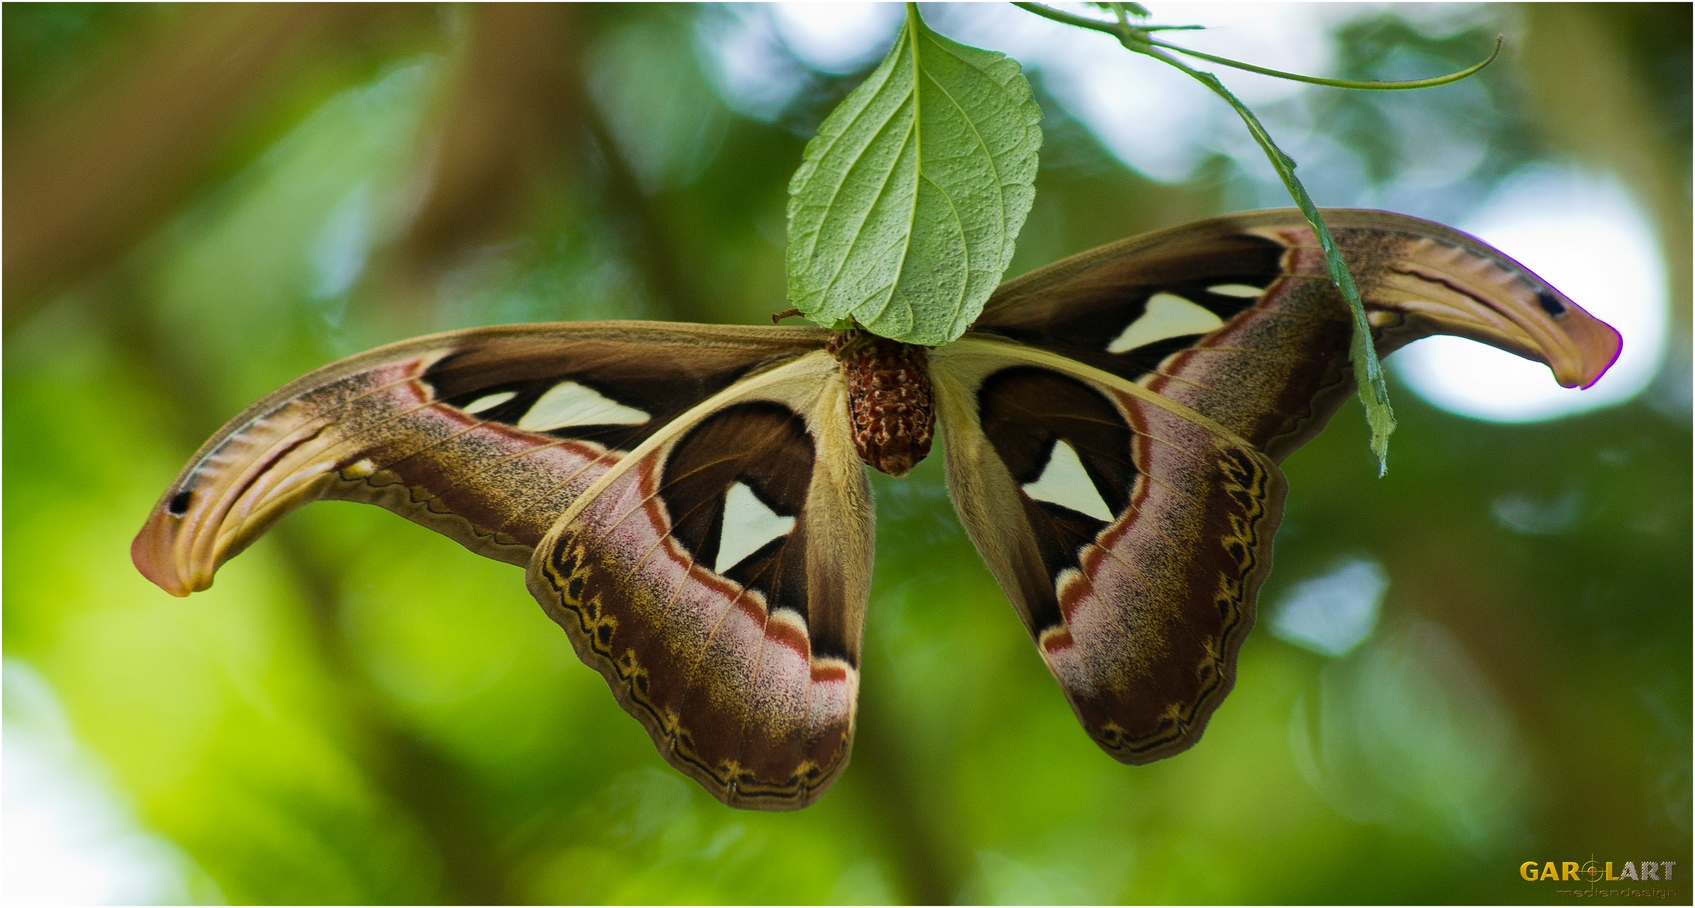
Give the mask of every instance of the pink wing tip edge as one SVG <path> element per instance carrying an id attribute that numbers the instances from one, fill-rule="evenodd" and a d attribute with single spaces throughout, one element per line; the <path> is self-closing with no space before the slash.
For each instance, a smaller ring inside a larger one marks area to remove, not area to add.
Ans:
<path id="1" fill-rule="evenodd" d="M 171 534 L 161 524 L 163 514 L 155 512 L 134 539 L 130 548 L 131 559 L 138 571 L 147 579 L 171 595 L 181 598 L 186 597 L 196 590 L 184 580 L 171 555 L 170 548 Z"/>
<path id="2" fill-rule="evenodd" d="M 1588 318 L 1568 329 L 1581 357 L 1575 381 L 1560 381 L 1567 388 L 1591 388 L 1619 359 L 1620 352 L 1624 351 L 1624 335 L 1620 335 L 1618 329 L 1585 312 Z"/>
<path id="3" fill-rule="evenodd" d="M 1583 354 L 1582 371 L 1578 387 L 1585 389 L 1592 387 L 1617 361 L 1622 352 L 1623 340 L 1621 334 L 1609 324 L 1599 319 L 1593 319 L 1591 336 L 1580 339 Z"/>

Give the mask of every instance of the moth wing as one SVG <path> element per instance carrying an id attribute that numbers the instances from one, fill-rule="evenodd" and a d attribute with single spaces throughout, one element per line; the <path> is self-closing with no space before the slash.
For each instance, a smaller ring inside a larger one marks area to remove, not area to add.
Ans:
<path id="1" fill-rule="evenodd" d="M 1083 253 L 1001 285 L 973 329 L 1040 347 L 1141 385 L 1211 418 L 1279 461 L 1314 436 L 1355 389 L 1349 355 L 1352 319 L 1328 276 L 1324 255 L 1300 211 L 1289 209 L 1225 216 L 1139 236 Z M 1419 218 L 1370 210 L 1326 210 L 1323 214 L 1357 282 L 1380 356 L 1434 333 L 1470 338 L 1548 365 L 1561 385 L 1588 387 L 1616 360 L 1621 344 L 1619 334 L 1510 257 L 1469 235 Z"/>
<path id="2" fill-rule="evenodd" d="M 664 758 L 732 807 L 784 810 L 806 806 L 822 794 L 848 762 L 854 729 L 861 636 L 872 564 L 873 532 L 869 485 L 849 434 L 846 389 L 837 361 L 820 351 L 731 387 L 674 420 L 597 479 L 550 530 L 529 566 L 528 587 L 551 616 L 566 629 L 581 659 L 601 672 L 621 704 L 646 727 Z"/>
<path id="3" fill-rule="evenodd" d="M 1237 652 L 1254 619 L 1255 596 L 1270 567 L 1272 540 L 1283 510 L 1284 480 L 1278 467 L 1256 448 L 1206 417 L 1115 376 L 1051 353 L 1005 341 L 972 335 L 931 353 L 932 374 L 947 457 L 948 484 L 962 523 L 1027 626 L 1085 729 L 1107 751 L 1123 762 L 1145 763 L 1192 746 L 1234 681 Z"/>
<path id="4" fill-rule="evenodd" d="M 161 497 L 132 546 L 132 560 L 151 581 L 178 596 L 209 587 L 216 569 L 289 511 L 312 500 L 328 498 L 373 502 L 446 535 L 480 554 L 522 566 L 559 515 L 605 470 L 676 416 L 745 377 L 823 347 L 827 334 L 816 329 L 746 328 L 635 322 L 601 322 L 474 329 L 420 338 L 369 351 L 307 374 L 246 409 L 206 443 Z"/>

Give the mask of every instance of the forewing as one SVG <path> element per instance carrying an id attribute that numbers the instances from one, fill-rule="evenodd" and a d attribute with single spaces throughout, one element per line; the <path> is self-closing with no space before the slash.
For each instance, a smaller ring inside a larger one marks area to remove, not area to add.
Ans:
<path id="1" fill-rule="evenodd" d="M 1011 281 L 998 289 L 973 329 L 1036 346 L 1140 384 L 1211 418 L 1279 461 L 1315 435 L 1355 389 L 1347 354 L 1353 325 L 1340 296 L 1328 279 L 1324 257 L 1299 211 L 1289 209 L 1216 218 L 1107 245 Z M 1589 386 L 1615 360 L 1620 347 L 1619 335 L 1520 264 L 1473 237 L 1428 221 L 1379 211 L 1328 210 L 1323 213 L 1359 286 L 1380 356 L 1432 333 L 1471 338 L 1549 365 L 1562 386 Z"/>
<path id="2" fill-rule="evenodd" d="M 634 322 L 604 322 L 477 329 L 419 338 L 371 351 L 309 373 L 248 408 L 203 446 L 161 498 L 132 546 L 132 558 L 144 575 L 169 592 L 180 596 L 210 586 L 215 570 L 290 510 L 317 498 L 373 502 L 447 535 L 480 554 L 523 566 L 545 533 L 572 502 L 617 460 L 685 411 L 743 378 L 820 348 L 827 335 L 811 329 L 737 328 Z"/>
<path id="3" fill-rule="evenodd" d="M 1234 681 L 1236 654 L 1253 621 L 1255 595 L 1270 567 L 1272 538 L 1281 516 L 1284 488 L 1281 472 L 1269 458 L 1213 421 L 1112 375 L 1043 351 L 997 340 L 971 336 L 931 353 L 951 494 L 969 534 L 1018 611 L 1085 728 L 1102 747 L 1122 761 L 1143 764 L 1191 746 Z"/>
<path id="4" fill-rule="evenodd" d="M 529 588 L 551 616 L 567 630 L 581 658 L 602 673 L 623 707 L 645 725 L 664 758 L 731 806 L 781 810 L 802 807 L 814 801 L 847 764 L 854 727 L 861 635 L 872 561 L 873 529 L 867 480 L 849 436 L 846 392 L 839 366 L 828 353 L 818 352 L 730 388 L 672 422 L 602 476 L 560 519 L 537 550 L 528 572 Z"/>

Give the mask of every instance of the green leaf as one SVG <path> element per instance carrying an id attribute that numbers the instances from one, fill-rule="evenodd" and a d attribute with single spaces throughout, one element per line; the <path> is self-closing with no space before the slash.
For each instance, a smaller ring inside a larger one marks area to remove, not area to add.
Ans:
<path id="1" fill-rule="evenodd" d="M 808 146 L 790 186 L 787 268 L 789 301 L 808 318 L 826 327 L 843 327 L 851 320 L 875 334 L 910 343 L 937 345 L 957 339 L 976 318 L 1012 258 L 1016 238 L 1034 198 L 1041 111 L 1017 62 L 1002 54 L 955 43 L 928 29 L 910 3 L 906 25 L 892 50 L 871 75 L 832 112 Z"/>

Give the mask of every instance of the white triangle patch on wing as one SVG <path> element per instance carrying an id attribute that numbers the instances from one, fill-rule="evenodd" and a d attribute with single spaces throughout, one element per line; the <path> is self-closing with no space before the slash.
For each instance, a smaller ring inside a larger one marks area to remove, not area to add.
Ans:
<path id="1" fill-rule="evenodd" d="M 467 414 L 476 414 L 500 406 L 516 396 L 516 392 L 508 391 L 483 396 L 466 405 L 463 409 Z"/>
<path id="2" fill-rule="evenodd" d="M 1024 492 L 1034 499 L 1050 502 L 1108 523 L 1112 522 L 1115 516 L 1088 475 L 1076 451 L 1063 440 L 1056 440 L 1053 450 L 1043 471 L 1036 481 L 1022 485 Z"/>
<path id="3" fill-rule="evenodd" d="M 548 431 L 571 426 L 598 425 L 635 425 L 647 422 L 652 417 L 644 411 L 617 403 L 589 387 L 566 380 L 556 385 L 543 394 L 518 422 L 518 428 L 530 431 Z"/>
<path id="4" fill-rule="evenodd" d="M 1213 312 L 1176 294 L 1163 292 L 1154 294 L 1148 301 L 1143 315 L 1130 324 L 1107 347 L 1109 353 L 1122 353 L 1155 342 L 1173 337 L 1207 333 L 1223 325 L 1223 320 Z"/>
<path id="5" fill-rule="evenodd" d="M 713 569 L 721 575 L 774 539 L 788 534 L 794 527 L 796 518 L 780 516 L 759 500 L 750 488 L 741 482 L 733 482 L 727 490 L 717 556 Z"/>

